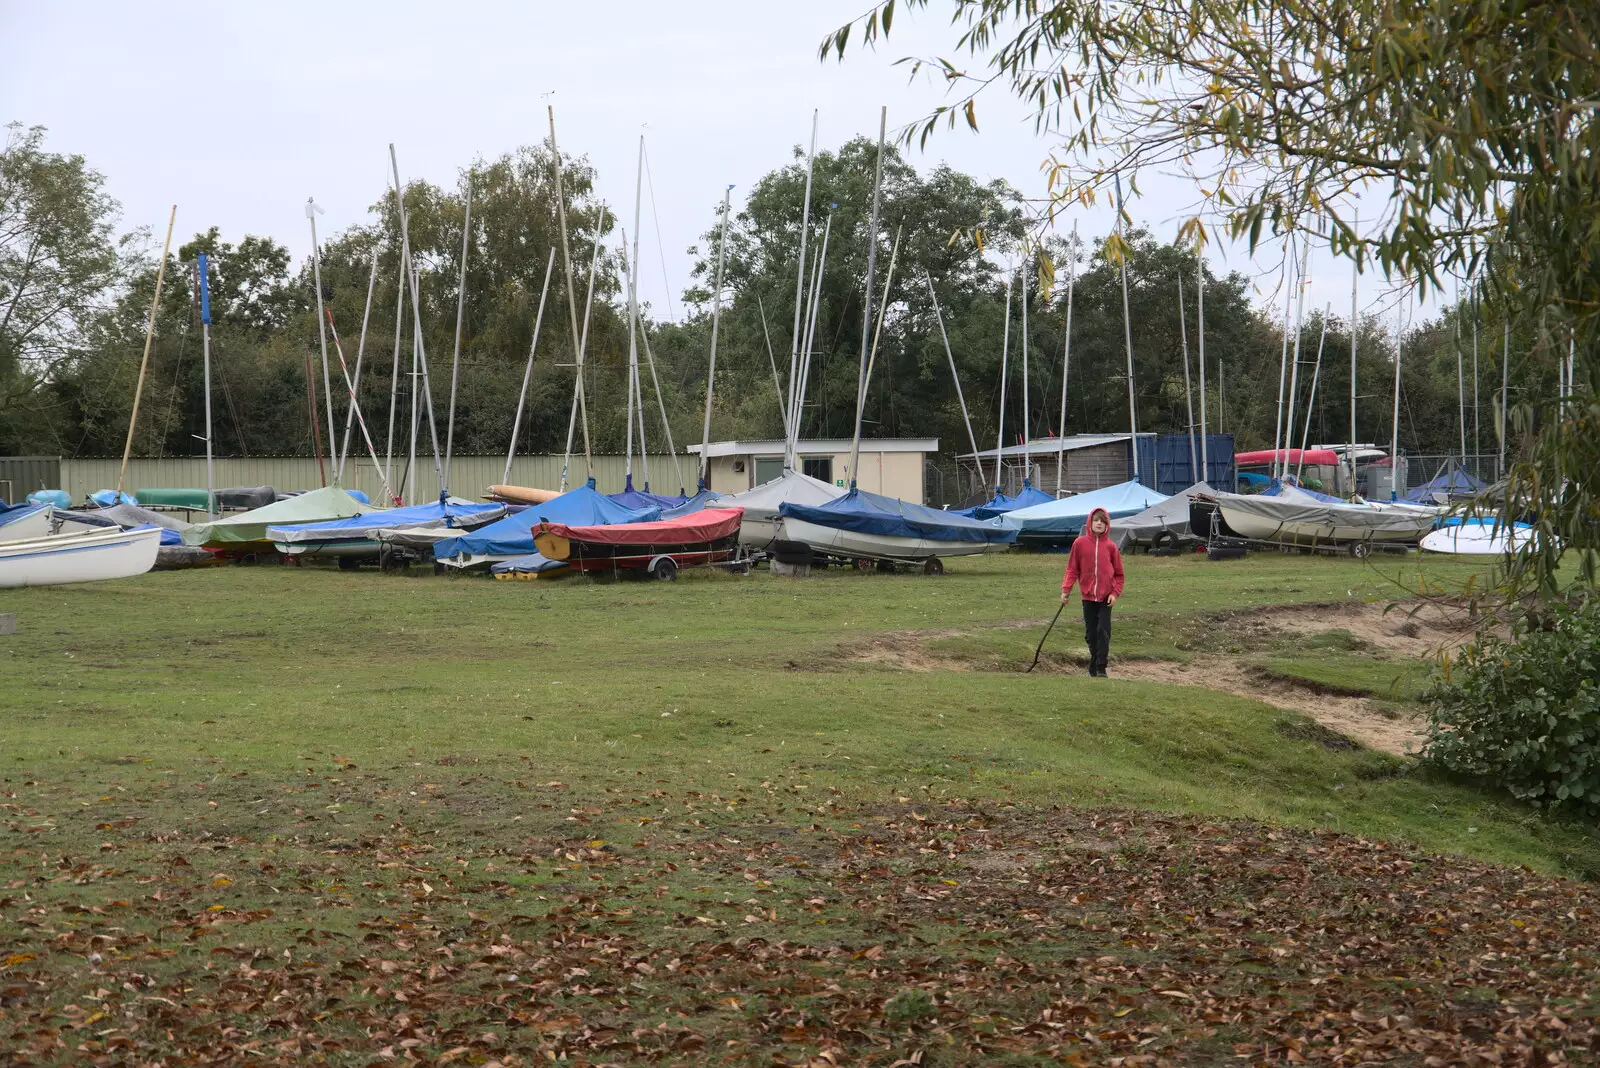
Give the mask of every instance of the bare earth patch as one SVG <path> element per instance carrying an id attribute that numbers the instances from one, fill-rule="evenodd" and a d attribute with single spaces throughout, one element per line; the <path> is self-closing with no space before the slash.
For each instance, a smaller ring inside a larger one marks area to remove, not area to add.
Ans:
<path id="1" fill-rule="evenodd" d="M 1262 702 L 1309 716 L 1320 724 L 1367 747 L 1402 756 L 1419 750 L 1426 733 L 1419 716 L 1397 716 L 1391 708 L 1367 696 L 1329 692 L 1335 688 L 1273 675 L 1237 655 L 1200 655 L 1186 663 L 1156 660 L 1118 660 L 1113 656 L 1113 677 L 1198 687 Z M 1334 630 L 1347 631 L 1353 639 L 1402 658 L 1431 659 L 1459 648 L 1472 638 L 1470 620 L 1449 608 L 1428 604 L 1394 606 L 1351 601 L 1308 605 L 1272 606 L 1229 613 L 1219 622 L 1239 645 L 1269 647 L 1286 634 L 1308 637 Z M 946 629 L 889 633 L 844 651 L 849 660 L 911 671 L 996 670 L 995 664 L 935 653 L 926 646 L 927 639 L 960 635 L 961 631 Z M 1047 653 L 1035 670 L 1053 673 L 1082 673 L 1080 658 Z"/>

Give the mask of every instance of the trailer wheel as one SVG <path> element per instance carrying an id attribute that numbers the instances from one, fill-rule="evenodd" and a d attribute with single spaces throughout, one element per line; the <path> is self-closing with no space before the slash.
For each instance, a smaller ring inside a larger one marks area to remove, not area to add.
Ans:
<path id="1" fill-rule="evenodd" d="M 342 556 L 338 558 L 338 566 L 339 570 L 348 571 L 358 570 L 360 566 L 360 561 L 358 557 Z"/>
<path id="2" fill-rule="evenodd" d="M 874 563 L 872 560 L 865 558 L 856 558 L 853 563 L 855 570 L 862 572 L 873 570 Z"/>
<path id="3" fill-rule="evenodd" d="M 946 572 L 941 560 L 937 557 L 929 557 L 924 561 L 923 568 L 924 574 L 932 576 L 942 575 Z"/>
<path id="4" fill-rule="evenodd" d="M 678 564 L 669 557 L 662 557 L 652 562 L 650 573 L 652 577 L 660 581 L 674 581 L 678 574 Z"/>
<path id="5" fill-rule="evenodd" d="M 1164 529 L 1156 533 L 1152 539 L 1149 551 L 1151 555 L 1172 556 L 1178 553 L 1178 535 L 1173 531 Z"/>
<path id="6" fill-rule="evenodd" d="M 1370 543 L 1365 541 L 1357 541 L 1351 543 L 1348 547 L 1348 554 L 1355 559 L 1363 559 L 1369 556 L 1372 548 Z"/>

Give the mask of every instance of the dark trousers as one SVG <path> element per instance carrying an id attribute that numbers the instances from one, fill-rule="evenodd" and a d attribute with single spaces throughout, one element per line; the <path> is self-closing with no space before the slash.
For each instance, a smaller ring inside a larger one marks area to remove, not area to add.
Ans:
<path id="1" fill-rule="evenodd" d="M 1106 671 L 1111 632 L 1112 605 L 1103 601 L 1092 601 L 1085 599 L 1082 603 L 1085 631 L 1085 640 L 1090 652 L 1090 673 L 1102 674 Z"/>

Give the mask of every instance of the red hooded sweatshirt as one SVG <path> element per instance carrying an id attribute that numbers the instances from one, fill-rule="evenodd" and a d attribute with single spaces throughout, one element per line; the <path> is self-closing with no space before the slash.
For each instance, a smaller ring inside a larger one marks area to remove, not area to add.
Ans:
<path id="1" fill-rule="evenodd" d="M 1090 514 L 1081 534 L 1072 542 L 1062 586 L 1063 595 L 1070 593 L 1075 584 L 1082 582 L 1081 595 L 1085 601 L 1106 601 L 1113 595 L 1121 597 L 1124 587 L 1124 575 L 1120 551 L 1111 540 L 1109 515 L 1104 508 L 1096 508 Z M 1093 522 L 1096 516 L 1106 518 L 1107 530 L 1104 535 L 1093 534 Z"/>

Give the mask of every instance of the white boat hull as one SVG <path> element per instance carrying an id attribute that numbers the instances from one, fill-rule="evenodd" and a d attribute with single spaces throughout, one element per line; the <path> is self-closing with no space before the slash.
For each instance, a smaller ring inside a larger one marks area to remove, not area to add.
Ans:
<path id="1" fill-rule="evenodd" d="M 1004 542 L 948 541 L 872 534 L 824 526 L 791 517 L 780 518 L 776 523 L 776 539 L 804 543 L 815 551 L 838 557 L 917 561 L 935 557 L 971 556 L 1006 551 L 1011 546 Z"/>
<path id="2" fill-rule="evenodd" d="M 1534 540 L 1534 532 L 1528 527 L 1513 527 L 1491 523 L 1460 524 L 1435 530 L 1421 540 L 1421 548 L 1425 551 L 1437 553 L 1469 555 L 1501 555 L 1521 551 Z"/>
<path id="3" fill-rule="evenodd" d="M 1323 504 L 1296 509 L 1260 506 L 1256 501 L 1272 499 L 1218 494 L 1218 510 L 1229 528 L 1245 539 L 1299 545 L 1321 545 L 1366 542 L 1393 544 L 1415 544 L 1432 528 L 1436 517 L 1431 511 L 1402 512 L 1376 509 L 1361 505 L 1339 505 Z"/>
<path id="4" fill-rule="evenodd" d="M 114 528 L 0 543 L 0 588 L 47 586 L 130 577 L 146 573 L 152 569 L 156 561 L 162 529 L 152 527 L 128 531 Z"/>

